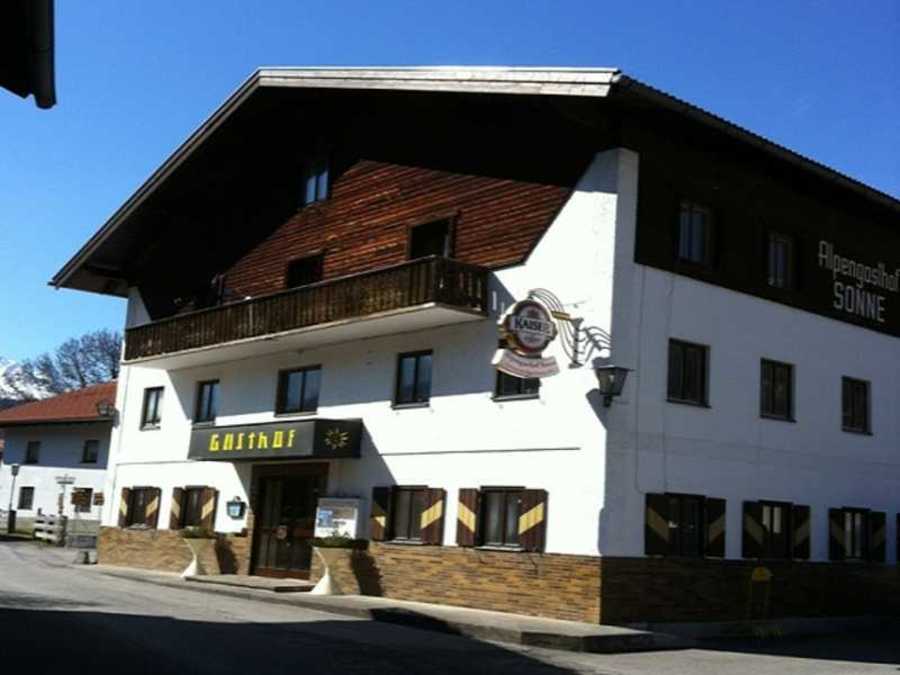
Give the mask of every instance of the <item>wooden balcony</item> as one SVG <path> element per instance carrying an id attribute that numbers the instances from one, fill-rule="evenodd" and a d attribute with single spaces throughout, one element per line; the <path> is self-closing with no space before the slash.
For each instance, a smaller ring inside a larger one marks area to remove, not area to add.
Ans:
<path id="1" fill-rule="evenodd" d="M 226 345 L 238 345 L 298 336 L 320 329 L 370 322 L 372 330 L 358 327 L 324 336 L 320 342 L 388 334 L 486 316 L 487 306 L 487 269 L 440 257 L 431 257 L 369 272 L 335 279 L 224 305 L 174 316 L 126 330 L 125 362 L 161 359 L 171 355 L 191 354 Z M 197 360 L 180 358 L 162 366 L 170 367 L 200 364 Z M 285 340 L 282 349 L 309 345 L 309 339 Z M 401 317 L 418 314 L 410 320 Z M 235 359 L 241 355 L 232 349 Z M 255 353 L 244 349 L 243 355 Z"/>

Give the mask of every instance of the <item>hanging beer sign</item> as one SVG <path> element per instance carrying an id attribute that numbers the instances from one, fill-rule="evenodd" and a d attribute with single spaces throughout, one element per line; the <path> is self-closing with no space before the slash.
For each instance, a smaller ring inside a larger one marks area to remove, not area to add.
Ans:
<path id="1" fill-rule="evenodd" d="M 557 327 L 549 311 L 540 303 L 533 300 L 524 300 L 514 304 L 500 321 L 499 330 L 506 347 L 497 351 L 492 362 L 496 369 L 509 375 L 521 378 L 541 378 L 558 374 L 559 370 L 555 357 L 543 357 L 542 353 L 557 336 Z"/>

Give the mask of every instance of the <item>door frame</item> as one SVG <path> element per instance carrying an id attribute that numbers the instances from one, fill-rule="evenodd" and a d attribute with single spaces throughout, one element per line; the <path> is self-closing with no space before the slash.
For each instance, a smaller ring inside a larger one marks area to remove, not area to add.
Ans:
<path id="1" fill-rule="evenodd" d="M 318 461 L 315 462 L 303 462 L 256 464 L 252 465 L 251 482 L 251 508 L 253 515 L 253 524 L 251 536 L 251 550 L 249 570 L 249 575 L 255 575 L 256 571 L 258 552 L 258 541 L 261 529 L 257 524 L 262 515 L 262 480 L 266 478 L 279 477 L 288 477 L 302 475 L 319 475 L 324 476 L 325 489 L 327 493 L 330 463 Z"/>

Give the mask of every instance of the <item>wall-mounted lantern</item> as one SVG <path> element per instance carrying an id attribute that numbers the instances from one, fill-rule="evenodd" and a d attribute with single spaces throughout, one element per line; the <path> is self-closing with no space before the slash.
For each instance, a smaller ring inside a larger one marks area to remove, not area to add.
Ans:
<path id="1" fill-rule="evenodd" d="M 232 500 L 231 500 L 226 503 L 227 513 L 230 518 L 235 519 L 239 519 L 243 517 L 246 505 L 238 495 Z"/>
<path id="2" fill-rule="evenodd" d="M 595 371 L 598 381 L 598 388 L 600 393 L 603 397 L 603 403 L 604 407 L 609 407 L 613 397 L 619 396 L 622 391 L 630 369 L 614 365 L 596 366 Z"/>

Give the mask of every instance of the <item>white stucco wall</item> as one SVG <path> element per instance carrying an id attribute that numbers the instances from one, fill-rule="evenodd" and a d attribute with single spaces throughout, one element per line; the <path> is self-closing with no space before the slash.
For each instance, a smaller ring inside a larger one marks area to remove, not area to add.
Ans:
<path id="1" fill-rule="evenodd" d="M 633 218 L 633 211 L 619 207 L 617 193 L 623 178 L 634 189 L 636 162 L 628 151 L 611 151 L 599 154 L 552 225 L 525 264 L 493 274 L 490 295 L 492 317 L 483 321 L 170 372 L 142 367 L 125 367 L 121 373 L 117 407 L 123 412 L 122 423 L 113 434 L 112 465 L 106 491 L 112 496 L 103 520 L 112 526 L 117 522 L 118 496 L 123 487 L 143 485 L 163 488 L 159 527 L 168 527 L 172 487 L 190 484 L 213 485 L 220 491 L 216 530 L 237 532 L 246 523 L 229 519 L 222 502 L 237 495 L 246 501 L 251 469 L 250 464 L 186 461 L 197 381 L 219 378 L 221 398 L 217 425 L 272 421 L 278 370 L 321 363 L 322 377 L 319 418 L 363 418 L 366 431 L 362 459 L 331 462 L 328 495 L 369 498 L 373 485 L 425 484 L 446 489 L 445 544 L 455 542 L 457 491 L 462 487 L 510 484 L 549 491 L 547 551 L 596 555 L 604 481 L 605 412 L 597 401 L 595 375 L 589 367 L 571 369 L 558 341 L 547 351 L 560 361 L 561 374 L 544 381 L 539 400 L 492 401 L 495 373 L 490 364 L 498 339 L 496 320 L 514 300 L 523 299 L 532 287 L 548 288 L 559 296 L 573 315 L 584 317 L 587 325 L 610 328 L 616 218 Z M 395 410 L 391 408 L 397 353 L 428 348 L 434 351 L 431 405 L 426 408 Z M 139 430 L 143 391 L 150 386 L 166 386 L 161 428 L 145 431 Z M 143 312 L 136 293 L 130 298 L 129 321 L 134 322 Z"/>
<path id="2" fill-rule="evenodd" d="M 624 229 L 618 232 L 613 330 L 614 360 L 632 369 L 623 397 L 615 401 L 610 412 L 611 430 L 606 464 L 607 494 L 601 540 L 603 552 L 612 555 L 643 555 L 644 495 L 649 492 L 691 493 L 727 499 L 726 557 L 741 558 L 742 502 L 764 499 L 811 505 L 811 552 L 813 560 L 828 560 L 827 509 L 848 506 L 887 511 L 888 560 L 895 561 L 895 515 L 900 509 L 900 388 L 900 339 L 681 276 L 634 263 L 634 232 Z M 709 345 L 709 409 L 666 402 L 668 343 L 669 337 Z M 760 361 L 762 357 L 794 364 L 795 423 L 760 418 Z M 872 436 L 844 432 L 841 428 L 841 377 L 845 375 L 871 381 Z"/>
<path id="3" fill-rule="evenodd" d="M 15 482 L 12 508 L 17 509 L 21 487 L 34 487 L 33 509 L 18 511 L 19 518 L 26 519 L 37 515 L 39 509 L 48 514 L 58 514 L 58 498 L 63 489 L 56 482 L 56 477 L 65 475 L 74 477 L 74 484 L 65 487 L 64 515 L 74 516 L 74 507 L 70 504 L 71 488 L 92 488 L 95 492 L 103 490 L 107 465 L 110 431 L 110 424 L 84 424 L 80 425 L 56 425 L 8 428 L 6 432 L 6 445 L 0 472 L 0 508 L 8 509 L 12 485 L 11 464 L 20 464 L 20 470 Z M 82 463 L 84 441 L 94 439 L 99 441 L 99 454 L 97 464 Z M 24 464 L 26 446 L 29 441 L 41 441 L 39 460 L 37 464 Z M 78 514 L 83 519 L 99 519 L 101 508 L 92 506 L 91 512 Z"/>

